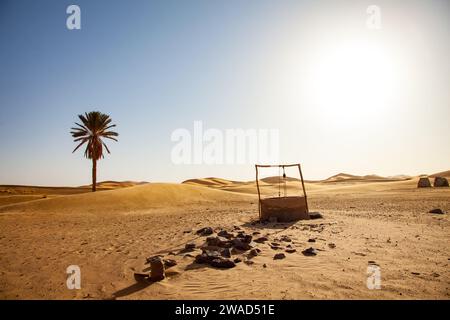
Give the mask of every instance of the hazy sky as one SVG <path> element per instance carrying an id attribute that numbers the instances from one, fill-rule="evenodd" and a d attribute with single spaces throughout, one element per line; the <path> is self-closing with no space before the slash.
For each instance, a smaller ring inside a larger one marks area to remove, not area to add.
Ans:
<path id="1" fill-rule="evenodd" d="M 70 0 L 41 1 L 1 0 L 0 8 L 0 184 L 78 185 L 90 183 L 91 162 L 83 158 L 82 152 L 71 153 L 74 147 L 69 131 L 77 115 L 86 111 L 97 110 L 110 114 L 120 135 L 118 143 L 109 143 L 112 154 L 99 162 L 98 180 L 180 181 L 195 177 L 215 176 L 233 179 L 253 179 L 254 165 L 174 165 L 171 160 L 171 133 L 178 128 L 193 130 L 194 121 L 200 120 L 206 128 L 280 129 L 280 162 L 302 162 L 305 177 L 311 179 L 324 178 L 338 172 L 385 175 L 430 173 L 450 169 L 450 96 L 449 43 L 450 1 L 308 1 L 264 0 L 92 1 Z M 75 3 L 81 7 L 81 30 L 68 30 L 66 26 L 66 7 Z M 381 8 L 381 30 L 367 28 L 367 7 L 373 4 Z"/>

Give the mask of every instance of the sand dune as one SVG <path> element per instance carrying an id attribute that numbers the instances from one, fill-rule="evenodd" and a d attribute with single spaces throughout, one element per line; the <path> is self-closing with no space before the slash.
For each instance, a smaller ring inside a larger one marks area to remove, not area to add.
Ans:
<path id="1" fill-rule="evenodd" d="M 306 182 L 310 210 L 322 212 L 324 219 L 282 223 L 259 224 L 255 182 L 239 182 L 216 178 L 194 179 L 181 184 L 153 183 L 93 193 L 65 194 L 68 190 L 42 198 L 37 193 L 0 196 L 0 298 L 5 299 L 288 299 L 450 299 L 448 263 L 450 234 L 450 188 L 417 189 L 418 176 L 408 180 L 386 181 Z M 268 244 L 254 244 L 262 252 L 248 263 L 241 262 L 233 269 L 219 270 L 194 263 L 194 256 L 202 252 L 198 248 L 189 254 L 182 251 L 186 243 L 203 244 L 205 237 L 198 236 L 194 231 L 205 226 L 236 232 L 237 228 L 249 234 L 265 235 L 273 242 L 281 242 L 281 249 L 274 249 Z M 149 272 L 146 258 L 156 254 L 175 260 L 177 265 L 169 269 L 163 281 L 146 285 L 137 284 L 133 272 Z M 370 260 L 376 262 L 381 268 L 382 290 L 370 290 L 366 287 L 367 267 Z M 69 291 L 65 285 L 67 265 L 79 265 L 82 273 L 82 289 Z M 278 186 L 261 181 L 264 196 L 279 192 Z M 273 260 L 274 253 L 285 252 L 288 244 L 296 250 L 281 260 Z M 300 252 L 309 247 L 317 248 L 317 257 L 305 256 Z M 287 192 L 299 190 L 299 181 L 288 181 Z M 427 212 L 433 208 L 441 208 L 446 214 L 434 215 Z M 289 237 L 291 242 L 280 241 L 283 236 Z"/>
<path id="2" fill-rule="evenodd" d="M 210 202 L 225 202 L 233 200 L 249 200 L 248 196 L 226 192 L 222 192 L 204 187 L 185 184 L 153 183 L 139 186 L 113 190 L 91 193 L 93 192 L 38 200 L 24 203 L 5 205 L 0 207 L 0 212 L 83 212 L 94 213 L 131 212 L 144 211 L 153 208 L 192 205 Z"/>

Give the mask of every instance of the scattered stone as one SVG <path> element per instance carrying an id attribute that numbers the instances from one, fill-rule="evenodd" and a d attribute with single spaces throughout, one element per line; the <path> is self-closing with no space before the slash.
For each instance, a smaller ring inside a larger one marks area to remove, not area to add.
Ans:
<path id="1" fill-rule="evenodd" d="M 268 238 L 264 236 L 260 237 L 254 240 L 255 242 L 259 243 L 263 243 L 269 240 L 268 239 Z"/>
<path id="2" fill-rule="evenodd" d="M 323 215 L 319 212 L 310 212 L 309 215 L 310 219 L 319 219 L 323 218 Z"/>
<path id="3" fill-rule="evenodd" d="M 218 236 L 228 239 L 230 239 L 234 237 L 234 235 L 225 230 L 223 230 L 219 232 L 218 235 Z"/>
<path id="4" fill-rule="evenodd" d="M 306 256 L 316 256 L 317 254 L 317 250 L 312 247 L 311 247 L 309 248 L 308 248 L 302 251 L 302 254 Z"/>
<path id="5" fill-rule="evenodd" d="M 280 239 L 281 241 L 288 242 L 292 242 L 292 241 L 287 235 L 283 235 Z"/>
<path id="6" fill-rule="evenodd" d="M 261 233 L 258 231 L 256 231 L 251 234 L 253 235 L 258 235 Z"/>
<path id="7" fill-rule="evenodd" d="M 196 233 L 201 236 L 205 236 L 210 235 L 213 233 L 213 229 L 210 227 L 205 227 L 200 229 L 196 231 Z"/>
<path id="8" fill-rule="evenodd" d="M 421 177 L 418 182 L 418 183 L 417 187 L 420 188 L 424 188 L 431 187 L 431 185 L 430 180 L 426 177 Z"/>
<path id="9" fill-rule="evenodd" d="M 308 242 L 316 242 L 316 240 L 312 238 L 308 239 Z"/>
<path id="10" fill-rule="evenodd" d="M 212 267 L 221 268 L 232 268 L 236 266 L 236 264 L 232 261 L 228 259 L 224 258 L 218 258 L 211 261 L 210 264 Z"/>
<path id="11" fill-rule="evenodd" d="M 186 254 L 182 257 L 187 258 L 193 258 L 193 255 L 192 255 L 188 253 L 189 254 Z"/>
<path id="12" fill-rule="evenodd" d="M 150 277 L 152 281 L 159 281 L 164 279 L 165 277 L 165 270 L 163 262 L 159 256 L 157 256 L 150 260 L 150 263 L 151 273 Z"/>
<path id="13" fill-rule="evenodd" d="M 231 253 L 229 248 L 225 248 L 223 249 L 222 249 L 220 253 L 221 255 L 222 256 L 227 258 L 231 258 Z"/>
<path id="14" fill-rule="evenodd" d="M 416 272 L 411 272 L 411 274 L 416 275 L 420 275 L 420 273 Z"/>
<path id="15" fill-rule="evenodd" d="M 220 258 L 221 256 L 220 252 L 215 250 L 209 250 L 201 249 L 203 250 L 202 254 L 196 256 L 195 258 L 195 262 L 198 263 L 204 263 L 208 264 L 213 260 L 217 258 Z"/>
<path id="16" fill-rule="evenodd" d="M 232 261 L 235 263 L 239 263 L 242 262 L 242 259 L 238 258 L 236 258 Z"/>
<path id="17" fill-rule="evenodd" d="M 192 231 L 192 229 L 187 229 L 182 232 L 184 233 L 191 233 Z"/>
<path id="18" fill-rule="evenodd" d="M 211 237 L 213 236 L 209 237 L 206 240 L 207 245 L 211 246 L 215 246 L 224 248 L 228 248 L 232 246 L 232 243 L 228 239 L 221 237 Z"/>
<path id="19" fill-rule="evenodd" d="M 290 253 L 292 253 L 296 252 L 296 249 L 292 248 L 287 248 L 285 251 L 285 252 Z"/>
<path id="20" fill-rule="evenodd" d="M 146 258 L 146 263 L 152 263 L 150 262 L 154 259 L 160 259 L 164 256 L 158 255 L 154 255 L 156 256 L 153 256 Z"/>
<path id="21" fill-rule="evenodd" d="M 233 226 L 234 230 L 240 230 L 242 229 L 238 226 Z"/>
<path id="22" fill-rule="evenodd" d="M 329 242 L 328 247 L 332 249 L 336 248 L 336 245 L 334 243 L 330 243 Z"/>
<path id="23" fill-rule="evenodd" d="M 435 177 L 433 185 L 435 187 L 449 187 L 449 183 L 447 179 L 443 177 Z"/>
<path id="24" fill-rule="evenodd" d="M 378 264 L 374 261 L 370 260 L 368 262 L 369 265 L 376 265 Z"/>
<path id="25" fill-rule="evenodd" d="M 175 260 L 171 259 L 164 259 L 163 262 L 164 262 L 164 266 L 165 268 L 169 268 L 174 266 L 178 264 L 177 263 Z"/>
<path id="26" fill-rule="evenodd" d="M 251 249 L 249 253 L 250 258 L 251 257 L 258 256 L 261 251 L 259 248 L 253 248 L 255 249 Z"/>
<path id="27" fill-rule="evenodd" d="M 149 274 L 147 273 L 141 273 L 135 272 L 134 275 L 134 279 L 138 282 L 142 282 L 146 281 L 149 277 Z"/>
<path id="28" fill-rule="evenodd" d="M 196 247 L 195 243 L 187 243 L 185 246 L 185 250 L 190 251 L 194 250 Z"/>
<path id="29" fill-rule="evenodd" d="M 248 265 L 253 265 L 254 263 L 254 261 L 250 260 L 245 260 L 244 263 Z"/>
<path id="30" fill-rule="evenodd" d="M 429 213 L 438 214 L 444 214 L 444 211 L 443 210 L 439 208 L 437 208 L 430 210 Z"/>
<path id="31" fill-rule="evenodd" d="M 236 238 L 232 240 L 232 246 L 236 249 L 244 251 L 250 250 L 253 247 L 248 243 L 241 240 L 243 239 L 239 238 Z"/>
<path id="32" fill-rule="evenodd" d="M 278 253 L 274 255 L 273 259 L 275 260 L 284 259 L 286 257 L 284 253 Z"/>
<path id="33" fill-rule="evenodd" d="M 267 268 L 267 265 L 265 264 L 263 264 L 263 268 Z"/>
<path id="34" fill-rule="evenodd" d="M 251 243 L 253 237 L 251 235 L 241 234 L 239 235 L 238 236 L 238 237 L 242 242 L 247 243 Z"/>

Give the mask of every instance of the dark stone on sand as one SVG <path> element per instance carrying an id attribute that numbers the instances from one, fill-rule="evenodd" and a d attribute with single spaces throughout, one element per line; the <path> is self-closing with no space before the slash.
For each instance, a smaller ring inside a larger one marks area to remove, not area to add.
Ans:
<path id="1" fill-rule="evenodd" d="M 444 214 L 444 211 L 443 210 L 439 208 L 437 208 L 430 210 L 429 213 L 438 214 Z"/>
<path id="2" fill-rule="evenodd" d="M 231 268 L 235 267 L 236 264 L 232 261 L 228 259 L 223 258 L 219 258 L 211 261 L 210 264 L 212 267 L 221 268 Z"/>
<path id="3" fill-rule="evenodd" d="M 254 256 L 258 256 L 261 251 L 260 249 L 256 248 L 255 248 L 251 250 L 250 249 L 249 256 L 254 257 Z"/>
<path id="4" fill-rule="evenodd" d="M 316 242 L 316 240 L 311 238 L 312 239 L 308 239 L 308 242 Z"/>
<path id="5" fill-rule="evenodd" d="M 232 246 L 232 243 L 228 239 L 221 237 L 215 237 L 211 236 L 206 239 L 206 241 L 207 245 L 211 246 L 215 246 L 224 248 L 228 248 Z"/>
<path id="6" fill-rule="evenodd" d="M 435 177 L 433 185 L 435 187 L 449 187 L 449 184 L 448 180 L 444 177 Z"/>
<path id="7" fill-rule="evenodd" d="M 232 257 L 231 256 L 231 253 L 229 248 L 223 248 L 220 253 L 221 255 L 222 256 L 228 258 Z"/>
<path id="8" fill-rule="evenodd" d="M 253 247 L 248 243 L 241 240 L 243 239 L 239 238 L 236 238 L 232 240 L 232 246 L 236 249 L 244 251 L 250 250 Z"/>
<path id="9" fill-rule="evenodd" d="M 308 248 L 302 251 L 303 255 L 308 256 L 316 256 L 317 254 L 317 250 L 311 247 L 309 248 Z"/>
<path id="10" fill-rule="evenodd" d="M 292 248 L 289 248 L 284 251 L 288 253 L 292 253 L 296 252 L 296 249 Z"/>
<path id="11" fill-rule="evenodd" d="M 280 238 L 281 241 L 288 242 L 292 242 L 292 241 L 288 236 L 284 235 Z"/>
<path id="12" fill-rule="evenodd" d="M 238 263 L 242 262 L 242 259 L 238 258 L 235 258 L 233 261 L 233 262 Z"/>
<path id="13" fill-rule="evenodd" d="M 165 268 L 169 268 L 174 266 L 178 264 L 177 263 L 175 260 L 171 259 L 164 259 L 163 262 L 164 260 L 164 264 Z"/>
<path id="14" fill-rule="evenodd" d="M 328 247 L 333 249 L 337 247 L 336 246 L 334 243 L 330 243 L 329 242 Z"/>
<path id="15" fill-rule="evenodd" d="M 230 239 L 234 237 L 234 235 L 225 230 L 223 230 L 219 232 L 218 235 L 220 237 L 227 238 L 225 239 Z"/>
<path id="16" fill-rule="evenodd" d="M 262 237 L 260 237 L 254 240 L 255 242 L 259 243 L 263 243 L 269 240 L 268 239 L 268 238 L 264 236 Z"/>
<path id="17" fill-rule="evenodd" d="M 211 235 L 213 233 L 213 229 L 210 227 L 205 227 L 200 229 L 195 232 L 199 235 L 204 236 Z"/>
<path id="18" fill-rule="evenodd" d="M 196 247 L 195 243 L 187 243 L 185 246 L 185 250 L 194 250 Z"/>
<path id="19" fill-rule="evenodd" d="M 204 264 L 209 264 L 212 260 L 217 259 L 222 257 L 218 251 L 206 250 L 201 254 L 196 256 L 195 259 L 195 263 Z"/>
<path id="20" fill-rule="evenodd" d="M 159 257 L 155 257 L 149 261 L 151 270 L 150 279 L 153 281 L 159 281 L 164 279 L 165 277 L 165 270 L 163 262 L 161 258 Z"/>
<path id="21" fill-rule="evenodd" d="M 284 259 L 286 257 L 284 253 L 278 253 L 274 255 L 273 259 L 275 260 Z"/>

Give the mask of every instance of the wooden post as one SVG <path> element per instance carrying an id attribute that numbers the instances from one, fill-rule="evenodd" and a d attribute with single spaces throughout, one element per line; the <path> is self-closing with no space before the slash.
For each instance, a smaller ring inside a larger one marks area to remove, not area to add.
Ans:
<path id="1" fill-rule="evenodd" d="M 256 173 L 256 180 L 258 195 L 258 206 L 259 220 L 261 223 L 261 204 L 259 184 L 258 177 L 258 165 L 255 165 Z"/>
<path id="2" fill-rule="evenodd" d="M 299 163 L 298 165 L 299 171 L 301 179 L 302 187 L 305 200 L 306 210 L 306 211 L 309 215 L 308 203 L 307 202 L 307 197 L 305 189 L 303 177 L 301 169 L 301 165 Z"/>

